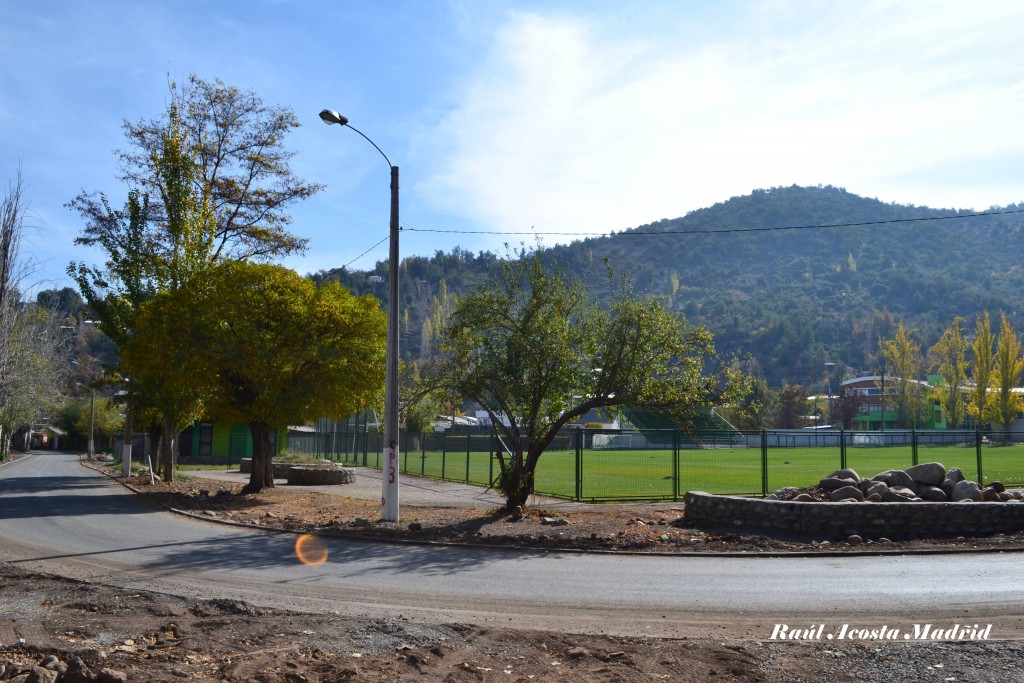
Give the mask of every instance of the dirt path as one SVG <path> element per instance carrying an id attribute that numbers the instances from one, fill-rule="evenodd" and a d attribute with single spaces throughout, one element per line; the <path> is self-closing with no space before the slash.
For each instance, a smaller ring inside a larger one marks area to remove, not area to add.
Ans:
<path id="1" fill-rule="evenodd" d="M 273 683 L 356 681 L 414 681 L 535 683 L 547 681 L 645 683 L 658 680 L 685 683 L 713 681 L 775 682 L 858 681 L 1024 681 L 1024 643 L 1010 642 L 774 642 L 758 639 L 671 639 L 603 637 L 507 628 L 485 628 L 456 624 L 425 625 L 389 616 L 337 617 L 268 610 L 229 600 L 191 600 L 143 591 L 125 591 L 94 583 L 82 583 L 27 572 L 7 563 L 0 564 L 0 681 L 44 664 L 86 669 L 94 676 L 63 680 L 150 682 L 173 681 L 251 681 Z M 105 679 L 95 677 L 105 668 Z"/>

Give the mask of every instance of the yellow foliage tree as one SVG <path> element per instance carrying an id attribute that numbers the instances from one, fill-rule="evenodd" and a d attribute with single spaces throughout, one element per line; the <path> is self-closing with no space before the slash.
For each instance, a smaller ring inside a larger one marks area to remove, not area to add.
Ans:
<path id="1" fill-rule="evenodd" d="M 1021 395 L 1015 391 L 1018 387 L 1022 371 L 1024 371 L 1024 360 L 1021 343 L 1006 315 L 1002 313 L 1000 331 L 996 348 L 994 393 L 995 417 L 1005 431 L 1022 408 Z"/>
<path id="2" fill-rule="evenodd" d="M 993 394 L 989 391 L 993 381 L 995 361 L 993 355 L 994 341 L 989 316 L 987 312 L 982 316 L 977 317 L 975 338 L 972 343 L 972 355 L 971 372 L 974 383 L 968 407 L 968 412 L 975 420 L 979 427 L 992 420 Z"/>
<path id="3" fill-rule="evenodd" d="M 367 296 L 358 299 L 334 281 L 318 288 L 312 282 L 285 268 L 273 265 L 226 262 L 198 274 L 185 288 L 159 296 L 157 305 L 179 314 L 163 350 L 157 350 L 164 363 L 174 362 L 176 389 L 196 388 L 201 395 L 204 415 L 230 423 L 249 425 L 253 440 L 253 466 L 250 480 L 242 493 L 253 493 L 273 485 L 271 432 L 326 416 L 339 420 L 356 410 L 380 400 L 384 386 L 385 318 L 377 299 Z M 162 362 L 156 357 L 145 360 L 150 363 Z"/>

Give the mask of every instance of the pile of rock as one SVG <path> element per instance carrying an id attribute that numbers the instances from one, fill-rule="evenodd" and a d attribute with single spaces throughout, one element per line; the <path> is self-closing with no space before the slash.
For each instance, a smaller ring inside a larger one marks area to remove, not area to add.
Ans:
<path id="1" fill-rule="evenodd" d="M 853 468 L 839 470 L 822 479 L 817 486 L 828 493 L 830 501 L 905 502 L 923 501 L 930 502 L 1016 502 L 1023 498 L 1021 491 L 1009 491 L 999 482 L 993 482 L 983 488 L 978 482 L 966 480 L 961 470 L 955 467 L 948 470 L 940 463 L 934 462 L 917 465 L 903 470 L 886 470 L 869 479 L 861 477 Z"/>

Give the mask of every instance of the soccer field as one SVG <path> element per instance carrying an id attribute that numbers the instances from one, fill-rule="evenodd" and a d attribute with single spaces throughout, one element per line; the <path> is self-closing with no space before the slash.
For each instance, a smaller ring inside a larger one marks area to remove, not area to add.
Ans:
<path id="1" fill-rule="evenodd" d="M 672 500 L 681 498 L 688 490 L 722 494 L 757 495 L 786 486 L 808 487 L 843 466 L 839 447 L 812 446 L 768 449 L 766 459 L 759 448 L 733 447 L 630 450 L 583 450 L 578 457 L 574 450 L 547 451 L 539 459 L 535 492 L 574 500 Z M 457 452 L 425 451 L 402 454 L 402 472 L 487 486 L 498 475 L 498 462 L 489 452 Z M 846 446 L 846 466 L 869 478 L 887 469 L 903 469 L 914 464 L 910 446 Z M 987 445 L 982 448 L 982 481 L 1000 481 L 1007 485 L 1024 484 L 1024 443 L 1004 446 Z M 974 444 L 956 445 L 918 446 L 918 463 L 941 462 L 946 468 L 959 467 L 967 479 L 978 480 L 979 454 Z M 376 465 L 378 456 L 370 454 L 368 465 Z"/>

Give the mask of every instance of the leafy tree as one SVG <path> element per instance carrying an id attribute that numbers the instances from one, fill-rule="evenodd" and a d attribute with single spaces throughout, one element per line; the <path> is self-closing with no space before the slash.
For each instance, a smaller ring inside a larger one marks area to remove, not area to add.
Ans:
<path id="1" fill-rule="evenodd" d="M 895 337 L 882 343 L 882 348 L 891 376 L 891 384 L 895 389 L 895 405 L 898 423 L 907 428 L 916 428 L 920 419 L 922 405 L 921 383 L 918 379 L 924 363 L 919 344 L 910 337 L 902 322 L 899 323 Z"/>
<path id="2" fill-rule="evenodd" d="M 156 467 L 164 480 L 169 482 L 174 480 L 173 442 L 177 434 L 202 416 L 203 400 L 202 379 L 192 358 L 188 339 L 181 337 L 182 321 L 196 315 L 192 302 L 183 295 L 176 295 L 186 289 L 180 288 L 175 290 L 166 290 L 142 306 L 135 319 L 136 332 L 122 348 L 122 368 L 130 376 L 136 402 L 135 416 L 141 424 L 148 425 L 151 437 L 157 437 L 159 457 Z"/>
<path id="3" fill-rule="evenodd" d="M 622 405 L 668 410 L 683 416 L 718 399 L 721 374 L 704 376 L 704 360 L 713 355 L 711 335 L 704 329 L 690 327 L 652 298 L 637 298 L 624 288 L 606 311 L 596 307 L 588 297 L 581 283 L 547 271 L 536 253 L 503 263 L 495 279 L 458 300 L 442 334 L 440 348 L 445 357 L 436 370 L 435 383 L 479 404 L 489 415 L 501 439 L 499 485 L 510 509 L 525 504 L 533 490 L 535 471 L 541 455 L 562 427 L 598 407 Z"/>
<path id="4" fill-rule="evenodd" d="M 53 424 L 64 432 L 66 436 L 61 440 L 69 447 L 84 448 L 87 437 L 87 431 L 79 431 L 78 425 L 83 411 L 87 415 L 89 408 L 89 398 L 65 399 L 58 408 L 53 420 Z"/>
<path id="5" fill-rule="evenodd" d="M 74 324 L 87 317 L 88 308 L 79 293 L 71 287 L 65 287 L 59 290 L 55 289 L 41 290 L 36 297 L 36 302 L 38 306 L 47 310 L 53 315 L 59 318 L 66 319 L 67 324 Z"/>
<path id="6" fill-rule="evenodd" d="M 948 427 L 959 430 L 963 422 L 966 405 L 964 393 L 967 382 L 967 353 L 969 345 L 961 329 L 965 319 L 958 315 L 939 340 L 929 351 L 931 365 L 942 375 L 944 382 L 938 390 L 938 399 L 947 417 Z"/>
<path id="7" fill-rule="evenodd" d="M 995 360 L 993 355 L 994 341 L 989 315 L 986 311 L 983 316 L 979 316 L 976 323 L 976 331 L 972 346 L 972 357 L 971 368 L 974 384 L 968 409 L 969 414 L 973 417 L 979 427 L 992 420 L 993 401 L 994 395 L 990 390 L 994 380 L 995 368 Z"/>
<path id="8" fill-rule="evenodd" d="M 419 364 L 412 362 L 400 364 L 400 398 L 399 415 L 400 421 L 406 430 L 411 434 L 432 431 L 432 424 L 439 412 L 439 406 L 437 398 L 422 378 Z"/>
<path id="9" fill-rule="evenodd" d="M 302 180 L 295 175 L 290 165 L 294 152 L 289 152 L 284 145 L 287 134 L 301 125 L 291 108 L 267 105 L 253 91 L 242 91 L 217 79 L 209 81 L 192 74 L 180 90 L 172 83 L 172 97 L 179 111 L 182 129 L 187 139 L 184 144 L 197 154 L 197 171 L 192 179 L 196 198 L 208 194 L 217 228 L 212 253 L 214 260 L 234 259 L 239 260 L 270 258 L 304 250 L 306 241 L 290 234 L 287 229 L 292 217 L 286 212 L 289 206 L 320 191 L 322 186 Z M 155 190 L 160 171 L 154 160 L 158 157 L 169 129 L 167 119 L 124 121 L 125 135 L 132 148 L 121 153 L 124 178 L 131 185 Z"/>
<path id="10" fill-rule="evenodd" d="M 1020 395 L 1015 390 L 1019 385 L 1022 371 L 1024 371 L 1024 356 L 1022 356 L 1022 345 L 1006 315 L 1002 313 L 1000 330 L 996 349 L 994 377 L 995 403 L 994 413 L 997 421 L 1001 423 L 1004 430 L 1008 430 L 1010 424 L 1024 405 Z"/>
<path id="11" fill-rule="evenodd" d="M 758 430 L 766 428 L 774 424 L 779 408 L 779 398 L 777 392 L 773 392 L 763 378 L 757 377 L 749 377 L 746 385 L 746 389 L 735 403 L 733 408 L 736 419 L 736 427 L 749 430 Z"/>
<path id="12" fill-rule="evenodd" d="M 369 297 L 356 298 L 333 282 L 317 289 L 312 282 L 280 266 L 226 262 L 198 274 L 186 287 L 160 295 L 152 304 L 157 322 L 177 312 L 189 312 L 175 320 L 176 334 L 166 339 L 167 355 L 183 373 L 172 380 L 177 387 L 196 386 L 201 390 L 206 414 L 229 423 L 248 423 L 253 437 L 253 469 L 243 493 L 253 493 L 273 485 L 271 431 L 326 416 L 339 420 L 382 397 L 384 371 L 385 317 L 376 299 Z"/>
<path id="13" fill-rule="evenodd" d="M 131 190 L 123 210 L 113 210 L 103 195 L 83 206 L 83 196 L 71 202 L 68 207 L 78 210 L 87 222 L 82 235 L 75 239 L 76 244 L 98 246 L 107 257 L 103 266 L 88 265 L 83 262 L 73 263 L 68 266 L 68 274 L 77 284 L 88 306 L 94 313 L 102 331 L 119 347 L 127 342 L 134 330 L 134 317 L 140 306 L 154 296 L 159 286 L 156 276 L 157 235 L 149 230 L 149 198 L 136 190 Z"/>
<path id="14" fill-rule="evenodd" d="M 134 343 L 136 358 L 150 350 L 163 351 L 161 338 L 135 342 L 137 320 L 141 307 L 160 291 L 175 291 L 211 264 L 215 227 L 209 189 L 197 191 L 196 151 L 192 149 L 179 112 L 181 103 L 174 100 L 168 108 L 166 124 L 161 130 L 161 146 L 152 153 L 153 186 L 161 201 L 162 213 L 152 230 L 149 197 L 136 190 L 130 191 L 126 208 L 119 213 L 112 210 L 101 196 L 102 213 L 92 210 L 82 197 L 72 203 L 88 221 L 86 228 L 76 241 L 83 244 L 99 244 L 107 254 L 107 262 L 104 268 L 72 263 L 69 269 L 90 305 L 96 311 L 102 328 L 125 355 Z M 173 479 L 173 439 L 182 426 L 195 417 L 197 404 L 190 394 L 167 390 L 169 376 L 176 371 L 172 366 L 156 367 L 136 361 L 133 367 L 144 370 L 129 383 L 130 412 L 162 425 L 159 466 L 168 482 Z M 161 332 L 173 329 L 172 321 Z"/>
<path id="15" fill-rule="evenodd" d="M 833 420 L 838 419 L 842 428 L 847 429 L 853 428 L 856 418 L 865 402 L 865 397 L 859 394 L 854 390 L 847 387 L 841 387 L 838 394 L 835 398 L 832 406 Z"/>
<path id="16" fill-rule="evenodd" d="M 96 444 L 106 443 L 108 447 L 123 427 L 124 419 L 122 408 L 109 398 L 103 397 L 97 397 L 91 407 L 89 401 L 85 401 L 78 413 L 76 419 L 74 432 L 83 435 L 88 438 L 91 412 L 94 440 Z"/>
<path id="17" fill-rule="evenodd" d="M 776 426 L 783 429 L 795 429 L 802 427 L 805 401 L 807 394 L 803 387 L 796 385 L 785 385 L 778 393 L 778 413 Z"/>

